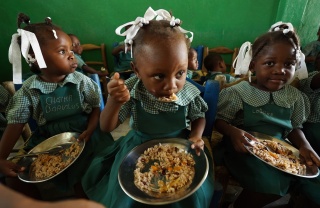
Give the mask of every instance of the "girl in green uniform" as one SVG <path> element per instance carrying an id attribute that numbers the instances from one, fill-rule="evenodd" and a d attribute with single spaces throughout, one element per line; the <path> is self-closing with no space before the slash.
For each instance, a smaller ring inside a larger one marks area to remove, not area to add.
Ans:
<path id="1" fill-rule="evenodd" d="M 240 183 L 244 189 L 234 203 L 234 207 L 262 207 L 267 204 L 276 200 L 294 189 L 298 190 L 311 200 L 315 204 L 320 205 L 320 177 L 309 179 L 299 177 L 288 174 L 278 170 L 266 164 L 248 153 L 244 145 L 250 145 L 246 139 L 256 140 L 248 131 L 260 132 L 277 138 L 283 140 L 286 138 L 298 149 L 308 165 L 316 164 L 318 167 L 320 164 L 320 158 L 312 148 L 301 130 L 302 126 L 310 112 L 310 105 L 307 97 L 297 89 L 287 84 L 294 75 L 296 67 L 299 66 L 300 52 L 299 39 L 292 29 L 280 29 L 275 31 L 264 34 L 257 38 L 248 54 L 252 54 L 249 70 L 256 75 L 256 80 L 251 82 L 243 81 L 238 84 L 221 91 L 219 98 L 216 127 L 224 136 L 223 145 L 225 148 L 223 155 L 224 162 L 230 172 Z"/>
<path id="2" fill-rule="evenodd" d="M 320 126 L 320 53 L 316 56 L 315 65 L 315 69 L 316 71 L 309 73 L 309 77 L 300 81 L 300 89 L 305 93 L 306 93 L 309 98 L 311 106 L 311 112 L 306 123 L 303 124 L 303 131 L 306 136 L 307 139 L 318 154 L 320 154 L 320 130 L 319 132 Z"/>
<path id="3" fill-rule="evenodd" d="M 118 171 L 123 158 L 135 147 L 149 140 L 160 138 L 178 137 L 188 139 L 193 143 L 191 147 L 200 155 L 200 149 L 204 149 L 204 142 L 202 136 L 205 124 L 205 112 L 207 108 L 205 101 L 201 98 L 199 90 L 186 80 L 186 76 L 188 64 L 188 50 L 191 37 L 186 39 L 185 32 L 180 26 L 180 20 L 172 18 L 170 13 L 162 9 L 155 11 L 149 8 L 143 18 L 138 17 L 136 21 L 130 22 L 119 27 L 116 32 L 127 25 L 132 25 L 125 33 L 127 46 L 132 47 L 132 51 L 134 60 L 131 64 L 136 76 L 130 78 L 125 81 L 120 79 L 117 72 L 108 85 L 109 98 L 100 118 L 100 126 L 105 131 L 112 131 L 130 116 L 130 123 L 132 130 L 125 136 L 116 141 L 113 152 L 106 150 L 105 154 L 94 160 L 82 183 L 85 191 L 89 198 L 97 201 L 109 207 L 149 207 L 132 199 L 121 189 L 118 180 Z M 210 161 L 209 174 L 201 187 L 192 195 L 181 201 L 164 206 L 165 207 L 209 207 L 214 190 L 212 164 Z M 179 99 L 174 102 L 162 102 L 157 99 L 163 97 L 169 97 L 174 93 Z M 96 186 L 97 178 L 101 178 Z M 186 129 L 191 126 L 191 132 Z"/>
<path id="4" fill-rule="evenodd" d="M 35 120 L 38 126 L 24 148 L 24 152 L 28 151 L 35 146 L 50 137 L 63 132 L 79 132 L 80 135 L 78 139 L 86 142 L 85 148 L 79 158 L 66 170 L 61 174 L 49 181 L 63 191 L 71 192 L 76 184 L 80 184 L 80 180 L 96 153 L 113 143 L 113 139 L 110 134 L 101 132 L 98 124 L 99 120 L 100 110 L 99 89 L 95 82 L 86 76 L 75 71 L 77 63 L 72 50 L 72 43 L 70 37 L 59 28 L 53 25 L 50 18 L 46 18 L 46 23 L 29 24 L 29 17 L 23 14 L 19 14 L 18 21 L 18 34 L 14 34 L 11 42 L 9 53 L 10 60 L 13 64 L 14 72 L 18 72 L 21 65 L 20 54 L 22 53 L 31 68 L 31 71 L 35 74 L 23 82 L 22 87 L 14 95 L 9 104 L 6 112 L 8 124 L 2 137 L 0 145 L 0 173 L 14 178 L 7 177 L 7 183 L 13 188 L 30 195 L 33 193 L 29 187 L 24 189 L 28 185 L 33 185 L 19 181 L 17 177 L 17 172 L 23 171 L 23 167 L 20 167 L 14 163 L 6 160 L 13 147 L 20 135 L 25 124 L 32 118 Z M 21 78 L 14 73 L 14 83 L 21 83 Z M 20 25 L 24 22 L 28 25 L 24 29 L 20 29 Z"/>

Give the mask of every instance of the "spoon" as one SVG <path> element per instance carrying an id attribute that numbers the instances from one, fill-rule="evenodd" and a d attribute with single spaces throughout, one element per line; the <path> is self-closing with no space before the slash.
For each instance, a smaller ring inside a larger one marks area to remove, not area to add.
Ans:
<path id="1" fill-rule="evenodd" d="M 33 153 L 28 154 L 18 155 L 12 157 L 9 159 L 18 158 L 27 157 L 34 156 L 38 156 L 40 154 L 53 154 L 57 153 L 63 149 L 63 147 L 59 145 L 59 146 L 52 147 L 52 148 L 47 150 Z"/>

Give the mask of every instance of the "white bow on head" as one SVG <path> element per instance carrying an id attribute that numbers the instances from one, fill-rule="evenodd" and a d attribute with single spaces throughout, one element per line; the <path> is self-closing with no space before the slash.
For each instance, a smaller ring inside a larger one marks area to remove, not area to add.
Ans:
<path id="1" fill-rule="evenodd" d="M 166 20 L 170 21 L 170 25 L 174 27 L 177 23 L 179 25 L 181 23 L 180 19 L 176 19 L 167 11 L 163 9 L 161 9 L 154 11 L 150 6 L 145 13 L 143 17 L 138 17 L 133 21 L 124 24 L 118 27 L 115 31 L 116 34 L 122 36 L 126 36 L 126 38 L 124 42 L 125 44 L 125 52 L 127 52 L 127 44 L 129 44 L 131 49 L 131 59 L 132 57 L 132 49 L 133 39 L 136 35 L 140 28 L 145 24 L 149 24 L 149 21 L 154 19 L 159 20 Z M 193 39 L 193 33 L 190 31 L 185 30 L 179 26 L 178 26 L 179 30 L 183 33 L 190 33 L 191 35 L 189 39 L 191 43 Z M 121 32 L 122 29 L 130 25 L 131 25 L 131 27 L 122 33 Z"/>
<path id="2" fill-rule="evenodd" d="M 21 57 L 21 53 L 27 62 L 29 63 L 30 61 L 28 57 L 28 54 L 30 46 L 30 44 L 32 48 L 35 55 L 35 58 L 38 64 L 39 68 L 47 68 L 46 64 L 42 55 L 42 53 L 37 39 L 34 33 L 22 29 L 18 29 L 16 33 L 12 35 L 11 43 L 9 49 L 9 60 L 10 62 L 13 66 L 13 83 L 16 84 L 21 84 L 22 82 L 22 74 Z M 21 49 L 20 51 L 20 47 L 18 43 L 18 37 L 21 36 Z"/>

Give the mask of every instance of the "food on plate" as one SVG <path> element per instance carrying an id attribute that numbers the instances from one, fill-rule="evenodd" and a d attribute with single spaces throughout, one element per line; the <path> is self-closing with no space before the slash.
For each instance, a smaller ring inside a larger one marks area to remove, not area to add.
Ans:
<path id="1" fill-rule="evenodd" d="M 30 178 L 33 178 L 37 180 L 41 180 L 49 178 L 61 172 L 65 168 L 79 155 L 81 148 L 79 143 L 78 142 L 74 142 L 70 147 L 64 150 L 62 150 L 55 154 L 49 155 L 51 154 L 39 154 L 37 158 L 33 161 L 30 167 Z"/>
<path id="2" fill-rule="evenodd" d="M 279 142 L 275 141 L 267 140 L 262 140 L 261 142 L 257 142 L 253 147 L 253 153 L 263 160 L 270 164 L 287 172 L 295 174 L 305 175 L 306 173 L 306 167 L 298 157 L 294 155 L 292 151 Z M 266 145 L 269 149 L 269 150 L 265 147 Z"/>
<path id="3" fill-rule="evenodd" d="M 180 190 L 185 190 L 191 184 L 195 174 L 195 170 L 194 168 L 195 162 L 192 155 L 183 149 L 167 144 L 163 144 L 159 144 L 145 150 L 143 154 L 138 158 L 134 172 L 134 184 L 142 191 L 149 194 L 155 195 L 151 193 L 175 193 Z"/>
<path id="4" fill-rule="evenodd" d="M 164 102 L 174 102 L 178 100 L 178 98 L 175 93 L 171 93 L 173 94 L 168 97 L 159 97 L 158 100 Z"/>

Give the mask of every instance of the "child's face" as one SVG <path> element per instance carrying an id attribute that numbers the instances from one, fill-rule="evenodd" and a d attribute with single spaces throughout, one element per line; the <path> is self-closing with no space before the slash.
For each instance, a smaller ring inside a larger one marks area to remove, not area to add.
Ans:
<path id="1" fill-rule="evenodd" d="M 66 75 L 74 72 L 77 66 L 77 62 L 73 54 L 72 49 L 72 43 L 70 37 L 65 33 L 57 29 L 58 40 L 53 38 L 48 40 L 40 45 L 41 49 L 47 68 L 41 69 L 43 76 L 49 80 L 53 80 L 60 77 L 64 77 Z"/>
<path id="2" fill-rule="evenodd" d="M 70 36 L 71 40 L 72 40 L 72 44 L 74 53 L 81 55 L 83 50 L 83 49 L 78 38 L 74 36 Z"/>
<path id="3" fill-rule="evenodd" d="M 177 39 L 177 41 L 172 41 L 169 45 L 169 43 L 159 42 L 158 40 L 152 41 L 148 44 L 144 45 L 142 50 L 138 51 L 140 52 L 135 54 L 134 55 L 135 62 L 131 65 L 133 69 L 137 75 L 142 81 L 147 90 L 156 97 L 169 97 L 172 93 L 176 93 L 182 89 L 185 83 L 186 79 L 186 75 L 188 64 L 188 51 L 187 46 L 184 40 Z"/>
<path id="4" fill-rule="evenodd" d="M 295 50 L 291 44 L 285 43 L 276 43 L 261 51 L 261 54 L 258 54 L 258 57 L 253 60 L 250 67 L 252 72 L 255 72 L 256 76 L 256 83 L 252 83 L 259 89 L 272 92 L 280 89 L 294 76 L 296 63 Z"/>
<path id="5" fill-rule="evenodd" d="M 189 55 L 188 64 L 188 69 L 192 69 L 194 70 L 198 69 L 198 64 L 197 53 L 194 51 L 192 51 L 190 57 Z"/>

